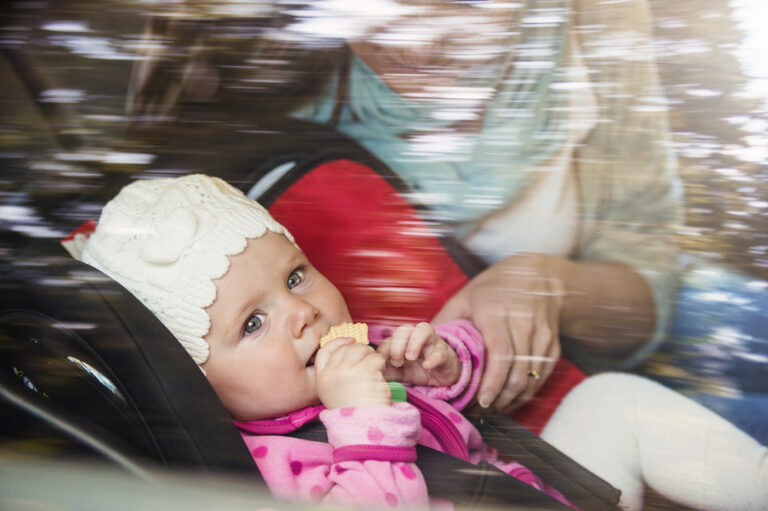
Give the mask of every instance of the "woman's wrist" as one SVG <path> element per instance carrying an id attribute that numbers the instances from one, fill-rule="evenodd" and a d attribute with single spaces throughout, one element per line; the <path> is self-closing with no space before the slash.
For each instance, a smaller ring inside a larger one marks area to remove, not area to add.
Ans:
<path id="1" fill-rule="evenodd" d="M 546 276 L 563 290 L 559 319 L 560 336 L 584 342 L 600 351 L 616 353 L 630 350 L 651 337 L 655 327 L 655 314 L 654 301 L 649 285 L 639 273 L 624 263 L 612 261 L 578 261 L 542 254 L 540 264 Z"/>

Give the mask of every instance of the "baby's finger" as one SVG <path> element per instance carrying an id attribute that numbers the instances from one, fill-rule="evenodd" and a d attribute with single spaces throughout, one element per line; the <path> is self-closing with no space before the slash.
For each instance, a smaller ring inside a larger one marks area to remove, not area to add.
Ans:
<path id="1" fill-rule="evenodd" d="M 425 357 L 422 366 L 426 372 L 435 369 L 448 367 L 459 360 L 458 356 L 448 344 L 441 340 L 442 341 L 432 346 L 427 346 L 424 352 Z"/>
<path id="2" fill-rule="evenodd" d="M 396 329 L 391 338 L 391 342 L 389 350 L 390 363 L 396 367 L 402 367 L 405 361 L 405 353 L 412 333 L 414 329 L 413 325 L 402 325 Z"/>
<path id="3" fill-rule="evenodd" d="M 391 338 L 387 338 L 376 348 L 376 352 L 387 362 L 383 372 L 385 380 L 392 380 L 399 381 L 403 376 L 404 372 L 403 367 L 395 367 L 391 362 L 390 356 Z"/>
<path id="4" fill-rule="evenodd" d="M 359 361 L 359 365 L 364 367 L 369 370 L 379 373 L 383 373 L 386 366 L 386 359 L 379 354 L 372 350 L 371 350 Z"/>
<path id="5" fill-rule="evenodd" d="M 434 329 L 429 323 L 421 322 L 414 327 L 409 339 L 405 354 L 405 358 L 410 361 L 414 361 L 418 359 L 428 341 L 432 339 L 435 334 Z"/>
<path id="6" fill-rule="evenodd" d="M 337 364 L 337 366 L 345 366 L 350 367 L 360 363 L 369 355 L 373 354 L 378 356 L 373 348 L 369 345 L 365 345 L 358 343 L 353 341 L 353 342 L 338 349 L 331 357 L 330 365 Z"/>
<path id="7" fill-rule="evenodd" d="M 354 339 L 350 337 L 338 337 L 319 349 L 315 358 L 315 366 L 319 372 L 330 366 L 332 367 L 338 365 L 341 360 L 341 353 L 345 352 L 344 347 L 352 344 L 356 344 Z"/>
<path id="8" fill-rule="evenodd" d="M 447 349 L 452 349 L 444 344 L 436 344 L 431 346 L 427 346 L 424 351 L 424 361 L 422 364 L 423 369 L 427 370 L 431 370 L 446 362 L 447 358 Z"/>
<path id="9" fill-rule="evenodd" d="M 383 357 L 388 360 L 390 358 L 391 346 L 391 338 L 385 338 L 376 348 L 375 346 L 375 351 Z"/>
<path id="10" fill-rule="evenodd" d="M 341 347 L 348 344 L 355 343 L 354 339 L 346 337 L 341 337 L 329 342 L 318 350 L 315 360 L 315 366 L 317 370 L 321 371 L 327 367 L 331 357 Z"/>

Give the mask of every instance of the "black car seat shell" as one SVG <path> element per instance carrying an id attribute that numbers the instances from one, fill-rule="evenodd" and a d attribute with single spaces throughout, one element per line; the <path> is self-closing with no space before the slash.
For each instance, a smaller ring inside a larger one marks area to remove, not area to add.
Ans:
<path id="1" fill-rule="evenodd" d="M 10 258 L 0 261 L 0 384 L 3 410 L 2 433 L 7 445 L 26 446 L 32 441 L 49 456 L 83 455 L 117 464 L 139 474 L 147 466 L 200 471 L 224 471 L 242 473 L 261 481 L 256 467 L 223 405 L 198 368 L 163 325 L 141 303 L 117 283 L 84 264 L 63 256 L 42 255 L 38 257 Z"/>

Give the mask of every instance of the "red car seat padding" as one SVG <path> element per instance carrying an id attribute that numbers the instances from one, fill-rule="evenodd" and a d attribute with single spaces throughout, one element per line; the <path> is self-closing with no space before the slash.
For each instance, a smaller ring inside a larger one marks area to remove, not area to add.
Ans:
<path id="1" fill-rule="evenodd" d="M 396 188 L 397 182 L 363 164 L 347 160 L 335 160 L 320 164 L 302 175 L 287 187 L 283 186 L 280 195 L 266 204 L 275 218 L 288 228 L 315 267 L 335 283 L 347 301 L 353 318 L 358 321 L 380 324 L 414 323 L 431 319 L 448 299 L 468 281 L 469 277 L 456 261 L 462 259 L 459 245 L 439 236 L 435 227 L 425 220 L 425 211 L 417 211 Z M 551 376 L 531 402 L 514 413 L 511 417 L 538 434 L 566 393 L 585 377 L 584 373 L 570 362 L 561 359 Z"/>

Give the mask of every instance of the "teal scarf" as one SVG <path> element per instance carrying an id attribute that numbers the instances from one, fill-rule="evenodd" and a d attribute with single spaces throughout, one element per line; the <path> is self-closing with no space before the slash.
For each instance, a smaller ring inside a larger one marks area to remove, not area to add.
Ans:
<path id="1" fill-rule="evenodd" d="M 481 217 L 514 201 L 537 176 L 536 166 L 555 154 L 564 145 L 567 92 L 565 70 L 570 13 L 568 0 L 527 0 L 517 11 L 510 32 L 517 34 L 510 39 L 509 52 L 469 72 L 445 93 L 439 92 L 424 98 L 401 97 L 386 86 L 366 64 L 354 56 L 349 75 L 349 99 L 342 112 L 337 128 L 356 140 L 391 167 L 418 194 L 417 199 L 431 208 L 438 221 L 470 225 Z M 296 113 L 296 117 L 327 123 L 333 109 L 338 81 L 337 77 L 330 85 L 325 95 L 314 104 Z M 461 130 L 461 122 L 479 116 L 482 120 L 479 130 Z"/>

